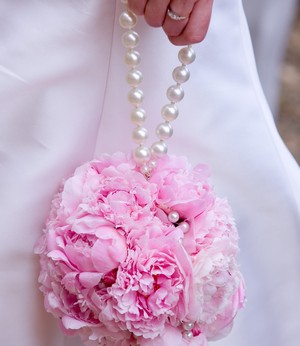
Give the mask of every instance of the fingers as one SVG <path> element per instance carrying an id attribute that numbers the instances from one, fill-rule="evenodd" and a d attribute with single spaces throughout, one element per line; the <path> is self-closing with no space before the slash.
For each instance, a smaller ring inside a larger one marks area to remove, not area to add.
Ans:
<path id="1" fill-rule="evenodd" d="M 168 0 L 128 0 L 128 5 L 131 10 L 138 15 L 143 15 L 147 23 L 151 26 L 156 27 L 160 27 L 163 25 L 165 18 L 168 6 L 170 1 Z"/>
<path id="2" fill-rule="evenodd" d="M 182 31 L 176 35 L 172 33 L 167 25 L 167 21 L 163 24 L 163 28 L 167 35 L 170 41 L 175 45 L 182 45 L 193 44 L 201 42 L 205 37 L 207 33 L 210 21 L 212 10 L 213 0 L 200 0 L 195 3 L 188 20 Z"/>
<path id="3" fill-rule="evenodd" d="M 137 15 L 143 15 L 145 10 L 146 5 L 148 1 L 146 0 L 128 0 L 128 7 Z"/>
<path id="4" fill-rule="evenodd" d="M 169 3 L 169 0 L 149 0 L 146 6 L 144 15 L 146 22 L 150 25 L 154 27 L 160 27 L 163 25 L 168 7 Z"/>
<path id="5" fill-rule="evenodd" d="M 128 0 L 128 5 L 130 9 L 138 15 L 144 15 L 146 21 L 150 26 L 157 27 L 162 27 L 171 42 L 175 45 L 183 45 L 192 44 L 200 42 L 204 39 L 207 32 L 211 16 L 213 0 L 149 0 Z M 168 14 L 168 9 L 172 11 L 176 15 L 182 17 L 188 17 L 178 20 L 171 18 Z"/>
<path id="6" fill-rule="evenodd" d="M 183 17 L 188 17 L 185 19 L 179 20 L 177 21 L 171 18 L 167 15 L 165 17 L 163 25 L 162 25 L 164 30 L 168 37 L 179 36 L 183 31 L 188 23 L 189 19 L 189 17 L 194 7 L 195 1 L 196 0 L 190 0 L 182 1 L 178 0 L 174 0 L 170 2 L 168 7 L 173 13 Z"/>

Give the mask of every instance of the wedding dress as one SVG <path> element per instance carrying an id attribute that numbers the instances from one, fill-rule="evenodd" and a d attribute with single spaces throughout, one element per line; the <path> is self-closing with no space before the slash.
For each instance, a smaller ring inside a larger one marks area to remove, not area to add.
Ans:
<path id="1" fill-rule="evenodd" d="M 274 116 L 277 117 L 278 113 L 280 90 L 280 76 L 281 68 L 288 44 L 293 22 L 295 18 L 299 4 L 299 0 L 288 0 L 284 1 L 278 0 L 243 0 L 243 3 L 250 31 L 255 55 L 257 67 L 261 83 L 268 102 Z"/>
<path id="2" fill-rule="evenodd" d="M 49 204 L 62 179 L 72 173 L 75 167 L 103 152 L 128 151 L 132 148 L 130 135 L 132 126 L 128 119 L 129 107 L 126 98 L 128 88 L 124 80 L 125 72 L 118 20 L 122 5 L 113 0 L 65 0 L 59 1 L 14 0 L 0 2 L 1 27 L 0 34 L 0 207 L 1 232 L 0 239 L 0 310 L 1 346 L 82 346 L 80 340 L 63 336 L 52 316 L 44 312 L 42 296 L 38 288 L 38 257 L 33 254 L 34 243 L 41 233 L 49 208 Z M 205 162 L 211 167 L 213 181 L 219 195 L 226 196 L 232 205 L 240 235 L 240 262 L 247 284 L 248 305 L 238 315 L 232 333 L 226 339 L 212 343 L 218 346 L 295 346 L 299 344 L 300 328 L 300 179 L 299 168 L 279 137 L 258 81 L 249 35 L 240 0 L 215 0 L 211 25 L 206 40 L 196 46 L 197 60 L 191 67 L 192 78 L 185 86 L 186 97 L 180 104 L 180 116 L 174 124 L 175 133 L 170 143 L 170 152 L 187 156 L 192 163 Z M 142 53 L 143 87 L 146 93 L 144 105 L 148 113 L 148 125 L 153 127 L 158 121 L 161 106 L 167 101 L 164 91 L 171 83 L 171 71 L 177 64 L 177 48 L 171 46 L 161 30 L 148 27 L 141 18 L 138 25 L 142 41 L 139 49 Z"/>

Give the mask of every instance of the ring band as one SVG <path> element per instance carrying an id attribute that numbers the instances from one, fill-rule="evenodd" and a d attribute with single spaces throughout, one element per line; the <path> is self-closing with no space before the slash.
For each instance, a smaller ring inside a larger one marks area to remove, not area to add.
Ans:
<path id="1" fill-rule="evenodd" d="M 173 20 L 175 21 L 179 21 L 184 20 L 188 18 L 188 16 L 181 16 L 175 13 L 169 8 L 168 7 L 167 13 L 168 17 Z"/>

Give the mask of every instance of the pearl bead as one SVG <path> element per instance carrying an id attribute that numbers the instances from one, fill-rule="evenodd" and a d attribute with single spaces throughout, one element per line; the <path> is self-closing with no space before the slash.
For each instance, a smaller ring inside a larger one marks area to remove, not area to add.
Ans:
<path id="1" fill-rule="evenodd" d="M 188 232 L 190 227 L 188 223 L 184 221 L 185 222 L 181 222 L 179 226 L 180 228 L 183 232 L 183 233 L 187 233 Z"/>
<path id="2" fill-rule="evenodd" d="M 137 46 L 139 42 L 139 35 L 134 31 L 130 30 L 126 32 L 122 35 L 122 42 L 125 48 L 131 49 Z"/>
<path id="3" fill-rule="evenodd" d="M 143 94 L 142 90 L 141 90 L 137 88 L 134 88 L 130 90 L 128 94 L 128 98 L 129 102 L 135 105 L 137 105 L 142 103 L 144 98 L 144 94 Z"/>
<path id="4" fill-rule="evenodd" d="M 186 331 L 190 331 L 194 328 L 195 324 L 192 322 L 186 322 L 188 323 L 184 323 L 183 327 Z"/>
<path id="5" fill-rule="evenodd" d="M 127 82 L 130 86 L 135 87 L 136 87 L 142 82 L 143 78 L 143 77 L 142 73 L 138 70 L 132 69 L 134 70 L 129 71 L 127 77 Z"/>
<path id="6" fill-rule="evenodd" d="M 148 162 L 148 165 L 151 170 L 153 170 L 156 166 L 156 161 L 154 160 L 152 160 Z"/>
<path id="7" fill-rule="evenodd" d="M 137 21 L 136 16 L 135 14 L 130 11 L 126 11 L 122 13 L 121 14 L 119 18 L 119 23 L 121 27 L 125 29 L 129 29 L 133 28 L 136 24 Z"/>
<path id="8" fill-rule="evenodd" d="M 168 215 L 168 219 L 171 223 L 175 223 L 178 222 L 179 218 L 179 213 L 175 211 L 171 211 Z"/>
<path id="9" fill-rule="evenodd" d="M 186 65 L 190 64 L 194 61 L 196 57 L 195 52 L 193 48 L 189 46 L 190 47 L 185 47 L 181 49 L 180 50 L 178 54 L 178 58 L 182 64 Z"/>
<path id="10" fill-rule="evenodd" d="M 186 339 L 192 339 L 193 337 L 193 332 L 191 331 L 185 331 L 183 334 Z"/>
<path id="11" fill-rule="evenodd" d="M 182 83 L 187 82 L 190 77 L 190 73 L 187 67 L 185 66 L 177 66 L 173 71 L 173 79 L 178 83 Z"/>
<path id="12" fill-rule="evenodd" d="M 175 326 L 178 327 L 179 327 L 183 324 L 182 323 L 180 320 L 176 320 L 175 322 Z"/>
<path id="13" fill-rule="evenodd" d="M 176 119 L 178 117 L 179 113 L 177 106 L 174 104 L 168 104 L 163 107 L 161 113 L 164 120 L 168 121 L 172 121 Z"/>
<path id="14" fill-rule="evenodd" d="M 156 157 L 161 157 L 167 154 L 168 149 L 166 143 L 163 141 L 160 141 L 156 142 L 151 146 L 152 154 Z"/>
<path id="15" fill-rule="evenodd" d="M 183 88 L 179 85 L 172 85 L 174 86 L 170 86 L 167 91 L 167 96 L 170 101 L 176 103 L 182 100 L 184 96 L 184 92 Z"/>
<path id="16" fill-rule="evenodd" d="M 134 68 L 134 67 L 138 66 L 141 60 L 141 57 L 139 52 L 134 50 L 130 51 L 128 51 L 125 55 L 125 63 L 129 66 Z"/>
<path id="17" fill-rule="evenodd" d="M 134 108 L 131 113 L 131 119 L 132 123 L 136 124 L 137 125 L 141 125 L 145 122 L 146 118 L 146 113 L 144 109 L 140 108 Z"/>
<path id="18" fill-rule="evenodd" d="M 135 128 L 132 133 L 132 137 L 135 142 L 139 144 L 147 140 L 148 136 L 148 132 L 146 128 L 138 126 L 138 127 Z"/>
<path id="19" fill-rule="evenodd" d="M 164 140 L 169 139 L 173 134 L 173 130 L 170 124 L 166 122 L 167 123 L 162 123 L 158 125 L 156 129 L 156 133 L 159 139 Z"/>
<path id="20" fill-rule="evenodd" d="M 146 176 L 149 176 L 151 172 L 151 171 L 150 167 L 146 164 L 143 164 L 141 168 L 140 167 L 140 172 Z"/>
<path id="21" fill-rule="evenodd" d="M 150 151 L 148 147 L 140 145 L 142 146 L 137 147 L 134 152 L 133 154 L 134 156 L 134 160 L 138 163 L 143 163 L 149 160 L 150 156 Z"/>

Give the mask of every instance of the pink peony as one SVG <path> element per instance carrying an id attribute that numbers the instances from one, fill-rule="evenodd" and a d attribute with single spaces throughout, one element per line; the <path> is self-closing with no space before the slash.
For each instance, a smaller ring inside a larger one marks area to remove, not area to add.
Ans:
<path id="1" fill-rule="evenodd" d="M 119 323 L 120 322 L 135 335 L 153 339 L 162 333 L 165 324 L 171 321 L 176 321 L 184 319 L 188 312 L 189 296 L 189 284 L 192 279 L 192 267 L 190 259 L 186 252 L 179 242 L 181 236 L 176 234 L 175 230 L 167 235 L 161 234 L 161 236 L 153 239 L 147 237 L 140 239 L 134 250 L 130 250 L 127 260 L 120 268 L 115 282 L 109 290 L 111 297 L 112 315 L 108 317 Z"/>
<path id="2" fill-rule="evenodd" d="M 41 270 L 39 278 L 47 310 L 59 319 L 63 330 L 70 334 L 79 334 L 87 346 L 105 345 L 132 346 L 136 345 L 153 346 L 185 345 L 194 346 L 207 346 L 207 341 L 227 334 L 238 310 L 242 307 L 244 299 L 244 283 L 236 261 L 238 250 L 238 237 L 230 208 L 226 201 L 216 197 L 209 180 L 207 168 L 201 164 L 192 169 L 184 158 L 165 157 L 157 162 L 157 166 L 148 180 L 139 171 L 132 160 L 123 153 L 104 155 L 99 159 L 89 162 L 76 169 L 74 175 L 66 180 L 60 192 L 55 196 L 44 232 L 34 249 L 40 256 Z M 173 223 L 169 221 L 168 215 L 171 211 L 179 214 L 179 220 Z"/>
<path id="3" fill-rule="evenodd" d="M 158 190 L 158 196 L 156 201 L 161 208 L 167 211 L 172 209 L 177 211 L 181 216 L 188 220 L 192 219 L 204 212 L 214 200 L 214 194 L 208 179 L 209 174 L 208 169 L 205 165 L 199 165 L 192 169 L 184 157 L 174 158 L 165 157 L 160 160 L 159 169 L 155 170 L 149 181 L 156 183 Z"/>

